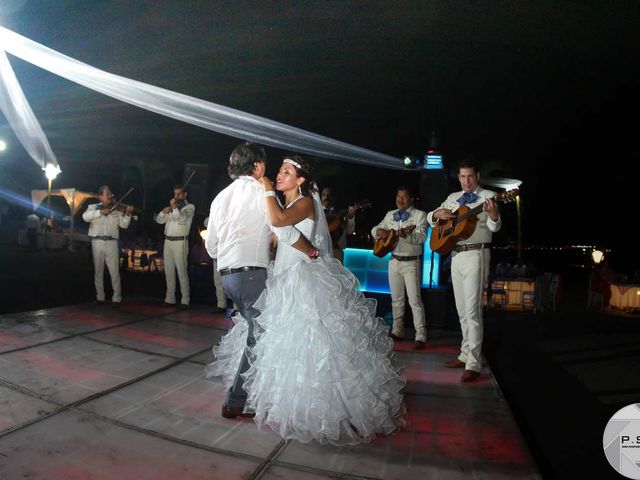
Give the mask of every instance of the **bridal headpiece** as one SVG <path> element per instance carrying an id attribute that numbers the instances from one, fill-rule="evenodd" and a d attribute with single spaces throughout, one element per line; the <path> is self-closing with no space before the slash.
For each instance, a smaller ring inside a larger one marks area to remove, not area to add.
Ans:
<path id="1" fill-rule="evenodd" d="M 297 162 L 291 159 L 287 158 L 286 157 L 283 161 L 283 163 L 288 163 L 293 165 L 299 169 L 302 169 L 301 165 Z"/>

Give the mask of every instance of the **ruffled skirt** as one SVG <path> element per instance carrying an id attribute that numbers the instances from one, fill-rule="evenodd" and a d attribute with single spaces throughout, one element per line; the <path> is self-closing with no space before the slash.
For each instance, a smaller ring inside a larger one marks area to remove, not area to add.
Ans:
<path id="1" fill-rule="evenodd" d="M 256 345 L 250 353 L 251 365 L 245 375 L 244 387 L 248 394 L 245 410 L 255 412 L 255 421 L 260 428 L 269 427 L 286 439 L 292 438 L 304 443 L 314 440 L 339 445 L 363 443 L 392 432 L 405 424 L 404 417 L 405 409 L 400 392 L 406 381 L 392 362 L 392 342 L 388 335 L 388 328 L 381 318 L 375 316 L 376 301 L 365 297 L 358 289 L 357 279 L 336 260 L 323 258 L 312 262 L 302 262 L 277 275 L 269 273 L 266 290 L 255 305 L 261 313 L 256 320 Z M 217 360 L 207 367 L 207 376 L 222 375 L 225 386 L 229 387 L 234 379 L 242 353 L 246 348 L 247 322 L 236 316 L 237 323 L 213 350 Z"/>

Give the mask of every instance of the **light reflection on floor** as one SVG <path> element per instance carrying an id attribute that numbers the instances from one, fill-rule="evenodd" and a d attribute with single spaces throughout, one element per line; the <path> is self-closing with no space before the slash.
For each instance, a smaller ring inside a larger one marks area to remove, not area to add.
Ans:
<path id="1" fill-rule="evenodd" d="M 425 351 L 413 351 L 411 341 L 396 344 L 395 359 L 406 375 L 405 400 L 408 412 L 408 428 L 398 433 L 358 447 L 337 447 L 283 441 L 274 432 L 258 430 L 250 419 L 227 420 L 219 415 L 224 392 L 220 382 L 204 380 L 203 365 L 211 360 L 210 348 L 231 324 L 225 317 L 211 313 L 206 306 L 184 311 L 159 305 L 157 301 L 137 298 L 119 307 L 82 305 L 0 316 L 0 479 L 169 479 L 252 478 L 279 479 L 361 478 L 536 479 L 540 477 L 506 403 L 500 396 L 487 367 L 480 380 L 471 384 L 459 383 L 461 371 L 442 368 L 442 363 L 455 355 L 460 339 L 449 332 L 431 332 Z"/>

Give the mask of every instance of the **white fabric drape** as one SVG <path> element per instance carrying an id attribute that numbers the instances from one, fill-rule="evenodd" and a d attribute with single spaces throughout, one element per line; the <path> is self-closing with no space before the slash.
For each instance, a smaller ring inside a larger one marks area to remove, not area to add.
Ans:
<path id="1" fill-rule="evenodd" d="M 96 91 L 139 107 L 185 122 L 234 137 L 290 151 L 350 162 L 387 168 L 402 169 L 403 165 L 400 159 L 335 140 L 300 129 L 244 112 L 109 73 L 90 66 L 48 48 L 0 26 L 0 48 L 24 60 L 60 76 Z"/>
<path id="2" fill-rule="evenodd" d="M 28 102 L 12 69 L 4 50 L 0 49 L 0 108 L 20 141 L 31 158 L 43 168 L 49 163 L 58 166 L 57 160 L 43 131 Z M 4 42 L 0 40 L 0 47 Z"/>

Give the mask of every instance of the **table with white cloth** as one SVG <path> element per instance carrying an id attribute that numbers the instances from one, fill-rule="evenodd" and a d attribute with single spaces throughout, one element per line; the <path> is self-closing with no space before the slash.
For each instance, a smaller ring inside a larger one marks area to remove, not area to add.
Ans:
<path id="1" fill-rule="evenodd" d="M 626 310 L 636 310 L 640 309 L 640 285 L 634 284 L 611 284 L 611 293 L 610 306 L 613 307 Z"/>
<path id="2" fill-rule="evenodd" d="M 505 308 L 512 310 L 530 310 L 534 308 L 534 301 L 535 283 L 533 279 L 525 278 L 517 278 L 513 279 L 497 279 L 492 282 L 492 296 L 500 295 L 502 291 L 506 292 L 506 299 L 502 301 L 496 301 L 500 299 L 495 299 L 490 303 L 490 307 Z"/>

